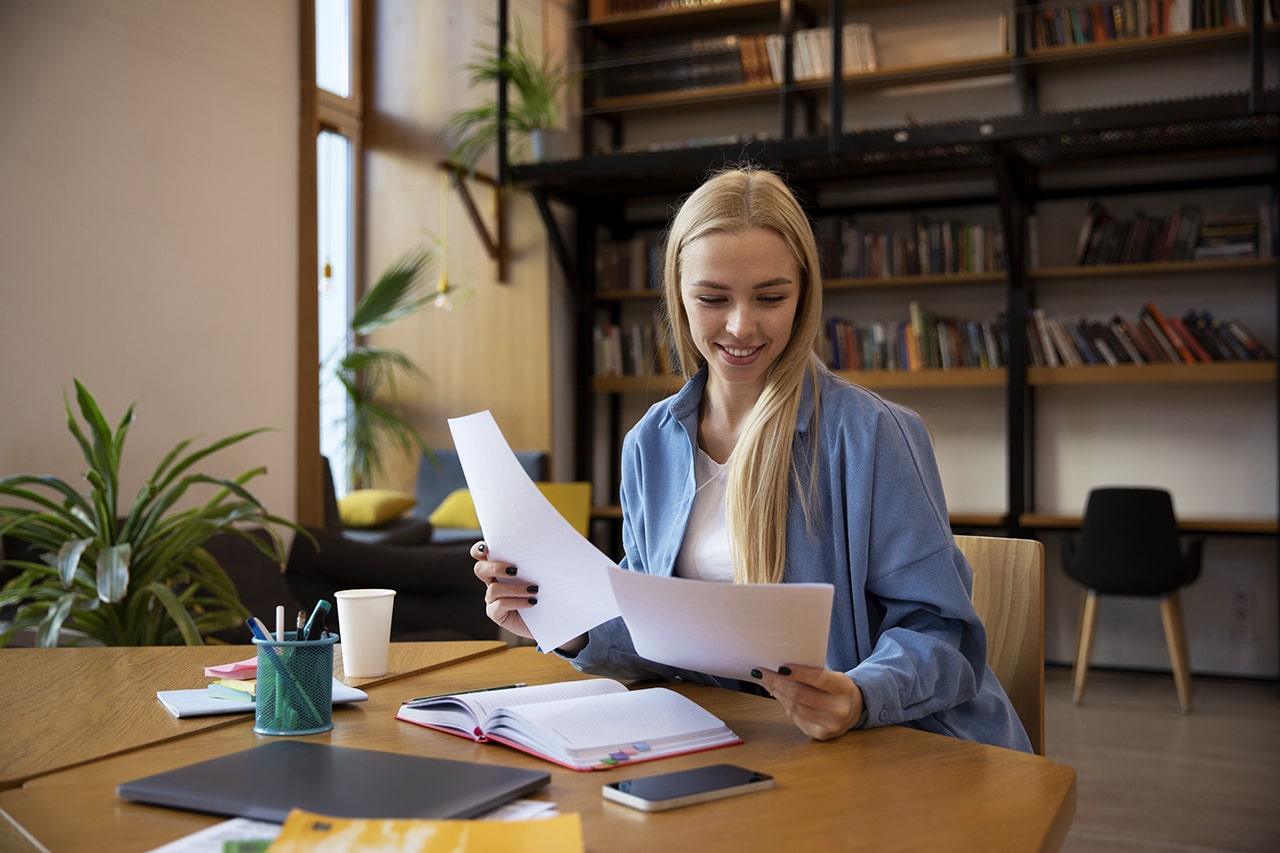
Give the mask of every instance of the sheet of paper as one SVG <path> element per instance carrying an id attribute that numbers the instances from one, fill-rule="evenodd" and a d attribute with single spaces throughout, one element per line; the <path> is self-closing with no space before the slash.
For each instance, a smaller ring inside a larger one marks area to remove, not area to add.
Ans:
<path id="1" fill-rule="evenodd" d="M 646 659 L 723 677 L 750 680 L 750 669 L 762 667 L 775 670 L 783 663 L 825 667 L 833 591 L 830 584 L 735 584 L 653 576 L 614 568 L 609 573 L 615 596 L 638 653 Z"/>
<path id="2" fill-rule="evenodd" d="M 518 566 L 520 584 L 538 584 L 538 605 L 523 612 L 524 619 L 540 646 L 549 651 L 619 614 L 606 569 L 615 564 L 583 537 L 540 493 L 513 453 L 489 411 L 479 413 L 449 420 L 449 425 L 481 527 L 493 558 Z"/>
<path id="3" fill-rule="evenodd" d="M 833 588 L 826 584 L 741 585 L 660 577 L 621 569 L 575 530 L 536 488 L 506 442 L 490 412 L 486 411 L 448 421 L 486 541 L 494 558 L 518 566 L 520 582 L 539 585 L 538 605 L 524 611 L 525 621 L 542 649 L 551 650 L 616 615 L 624 618 L 638 652 L 649 660 L 731 678 L 748 679 L 751 668 L 795 664 L 822 666 L 825 661 Z"/>

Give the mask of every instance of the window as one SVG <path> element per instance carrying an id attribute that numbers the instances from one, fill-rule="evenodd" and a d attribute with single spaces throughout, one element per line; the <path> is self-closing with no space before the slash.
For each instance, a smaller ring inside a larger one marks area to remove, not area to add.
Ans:
<path id="1" fill-rule="evenodd" d="M 359 228 L 359 168 L 361 145 L 362 110 L 357 60 L 360 0 L 315 0 L 315 96 L 318 130 L 316 141 L 316 191 L 318 267 L 317 297 L 318 351 L 320 357 L 318 429 L 321 454 L 329 457 L 337 492 L 343 495 L 349 488 L 345 450 L 348 398 L 333 368 L 352 342 L 349 338 L 350 319 L 359 290 L 357 267 Z"/>

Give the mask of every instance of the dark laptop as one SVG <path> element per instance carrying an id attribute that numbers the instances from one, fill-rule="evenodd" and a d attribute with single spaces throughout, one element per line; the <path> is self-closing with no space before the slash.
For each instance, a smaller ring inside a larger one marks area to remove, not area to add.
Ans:
<path id="1" fill-rule="evenodd" d="M 138 802 L 174 808 L 283 823 L 293 808 L 335 817 L 448 819 L 471 818 L 547 785 L 551 776 L 548 772 L 377 751 L 302 741 L 275 741 L 246 750 L 117 785 L 117 796 Z"/>

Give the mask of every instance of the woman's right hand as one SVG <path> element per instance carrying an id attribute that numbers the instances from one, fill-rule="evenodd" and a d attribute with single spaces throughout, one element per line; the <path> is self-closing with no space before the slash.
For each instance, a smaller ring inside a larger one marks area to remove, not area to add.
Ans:
<path id="1" fill-rule="evenodd" d="M 502 628 L 516 635 L 529 639 L 534 639 L 522 616 L 522 611 L 535 606 L 537 601 L 538 586 L 525 582 L 518 577 L 518 568 L 507 563 L 490 560 L 486 543 L 480 540 L 471 547 L 471 556 L 477 560 L 474 569 L 476 576 L 486 584 L 486 612 L 489 618 Z"/>

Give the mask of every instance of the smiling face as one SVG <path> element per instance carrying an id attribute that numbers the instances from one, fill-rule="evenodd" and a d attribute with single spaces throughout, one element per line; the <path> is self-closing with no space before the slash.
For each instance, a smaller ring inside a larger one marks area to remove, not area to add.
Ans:
<path id="1" fill-rule="evenodd" d="M 768 372 L 789 343 L 799 300 L 801 272 L 784 239 L 772 229 L 756 227 L 740 233 L 710 232 L 687 243 L 680 259 L 680 294 L 694 345 L 709 367 L 709 383 L 722 384 L 725 391 L 759 393 L 764 389 Z"/>

